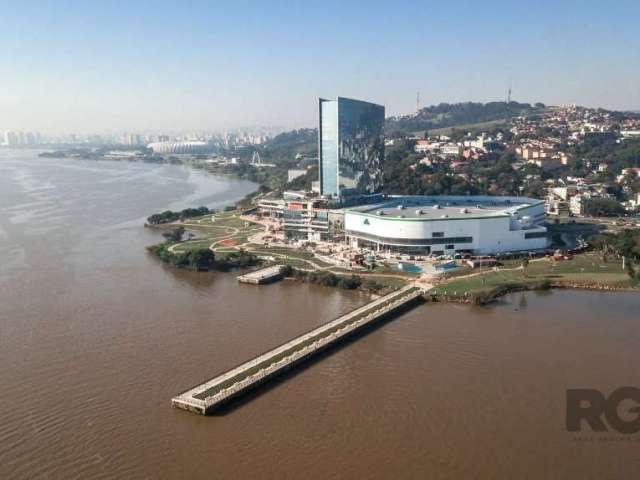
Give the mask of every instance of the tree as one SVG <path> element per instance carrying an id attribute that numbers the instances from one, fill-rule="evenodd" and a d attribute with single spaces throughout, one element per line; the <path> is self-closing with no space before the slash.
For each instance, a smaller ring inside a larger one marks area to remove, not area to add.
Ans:
<path id="1" fill-rule="evenodd" d="M 609 217 L 622 215 L 626 213 L 624 208 L 617 200 L 602 198 L 593 198 L 586 202 L 585 209 L 585 213 L 587 216 L 600 217 Z"/>
<path id="2" fill-rule="evenodd" d="M 179 227 L 173 229 L 167 232 L 163 232 L 162 234 L 165 239 L 170 242 L 178 242 L 182 241 L 183 236 L 185 232 L 185 228 L 183 226 L 179 226 Z"/>
<path id="3" fill-rule="evenodd" d="M 213 252 L 207 248 L 205 249 L 201 249 L 185 253 L 190 254 L 189 259 L 189 265 L 191 269 L 198 270 L 211 270 L 215 265 L 215 256 Z"/>
<path id="4" fill-rule="evenodd" d="M 602 252 L 604 256 L 610 253 L 614 253 L 619 256 L 623 256 L 630 259 L 640 260 L 640 230 L 625 229 L 620 232 L 615 234 L 608 233 L 595 236 L 589 239 L 589 243 L 593 248 Z"/>

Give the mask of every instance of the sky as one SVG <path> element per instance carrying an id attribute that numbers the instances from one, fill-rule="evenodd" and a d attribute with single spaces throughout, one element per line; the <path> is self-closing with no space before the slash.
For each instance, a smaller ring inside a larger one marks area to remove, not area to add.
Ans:
<path id="1" fill-rule="evenodd" d="M 419 91 L 422 106 L 443 102 L 503 100 L 510 85 L 513 100 L 640 110 L 640 1 L 593 1 L 589 0 L 491 1 L 312 1 L 98 1 L 0 1 L 0 129 L 35 130 L 45 133 L 99 133 L 206 130 L 268 125 L 290 128 L 316 126 L 318 97 L 353 97 L 385 105 L 388 116 L 414 112 Z"/>

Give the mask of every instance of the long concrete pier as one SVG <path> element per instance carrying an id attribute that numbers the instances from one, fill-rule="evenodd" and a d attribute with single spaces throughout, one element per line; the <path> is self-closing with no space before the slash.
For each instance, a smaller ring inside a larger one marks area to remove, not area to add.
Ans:
<path id="1" fill-rule="evenodd" d="M 293 339 L 175 397 L 171 401 L 173 406 L 204 415 L 213 411 L 221 405 L 240 395 L 246 391 L 287 370 L 317 353 L 392 312 L 417 300 L 424 291 L 418 286 L 408 286 L 377 299 L 368 304 Z"/>
<path id="2" fill-rule="evenodd" d="M 254 271 L 237 277 L 238 281 L 242 283 L 255 284 L 262 284 L 274 281 L 281 278 L 283 265 L 275 265 Z"/>

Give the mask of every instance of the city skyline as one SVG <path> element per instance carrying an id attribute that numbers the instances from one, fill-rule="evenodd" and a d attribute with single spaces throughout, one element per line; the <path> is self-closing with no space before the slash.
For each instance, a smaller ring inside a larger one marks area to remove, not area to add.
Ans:
<path id="1" fill-rule="evenodd" d="M 484 3 L 482 10 L 468 1 L 445 7 L 436 3 L 419 4 L 404 1 L 391 7 L 381 2 L 340 4 L 332 2 L 296 4 L 241 2 L 217 12 L 202 2 L 190 2 L 179 10 L 137 1 L 127 6 L 126 16 L 117 5 L 98 5 L 67 2 L 44 5 L 29 2 L 4 9 L 0 24 L 1 57 L 0 130 L 40 131 L 46 134 L 141 131 L 213 130 L 253 125 L 281 125 L 285 128 L 316 127 L 315 98 L 352 97 L 384 104 L 389 116 L 414 112 L 419 91 L 422 106 L 443 102 L 504 100 L 510 87 L 513 100 L 554 104 L 575 104 L 621 110 L 640 110 L 640 59 L 629 54 L 640 47 L 634 22 L 640 12 L 640 6 L 628 0 L 607 6 L 606 12 L 596 2 L 543 2 L 534 9 L 499 1 Z"/>

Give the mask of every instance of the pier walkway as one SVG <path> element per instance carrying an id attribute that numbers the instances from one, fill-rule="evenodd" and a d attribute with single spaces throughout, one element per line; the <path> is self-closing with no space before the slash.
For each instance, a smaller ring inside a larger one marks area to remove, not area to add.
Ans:
<path id="1" fill-rule="evenodd" d="M 173 406 L 205 415 L 220 405 L 276 375 L 290 368 L 318 352 L 393 311 L 411 303 L 419 298 L 425 292 L 421 287 L 410 285 L 375 300 L 366 305 L 299 336 L 224 373 L 173 398 L 171 402 Z"/>
<path id="2" fill-rule="evenodd" d="M 283 265 L 275 265 L 255 271 L 237 277 L 238 281 L 242 283 L 255 284 L 261 284 L 271 282 L 281 278 Z"/>

